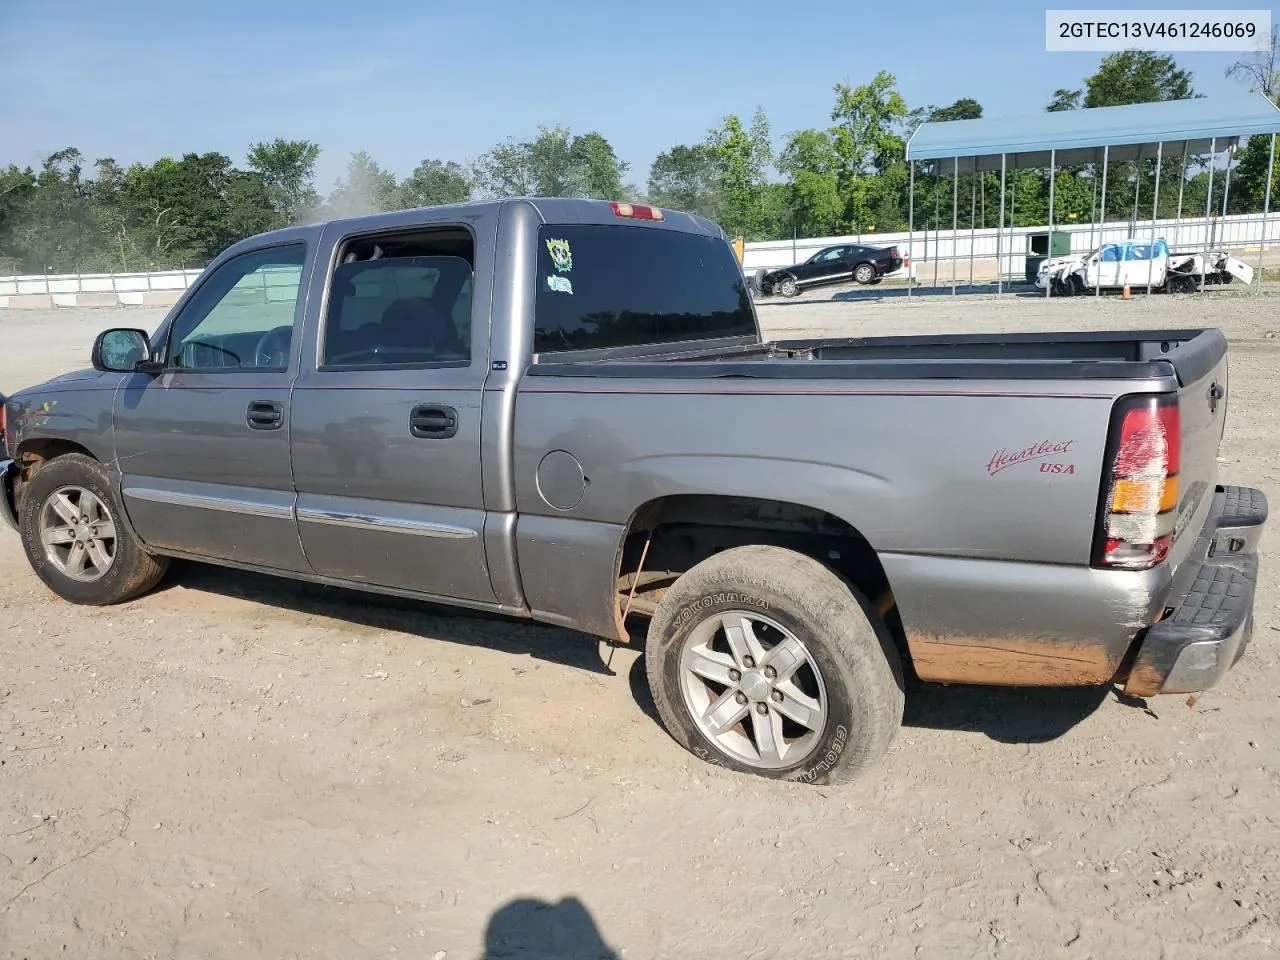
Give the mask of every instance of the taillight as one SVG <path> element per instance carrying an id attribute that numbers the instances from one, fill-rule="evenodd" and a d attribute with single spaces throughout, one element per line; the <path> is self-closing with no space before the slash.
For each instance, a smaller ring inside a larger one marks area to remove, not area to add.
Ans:
<path id="1" fill-rule="evenodd" d="M 1110 463 L 1104 482 L 1095 563 L 1100 566 L 1124 569 L 1147 569 L 1165 560 L 1172 542 L 1177 504 L 1181 433 L 1176 393 L 1125 397 L 1116 405 L 1108 451 Z"/>
<path id="2" fill-rule="evenodd" d="M 611 206 L 615 215 L 619 217 L 659 221 L 664 220 L 664 215 L 661 209 L 653 206 L 618 202 L 611 202 Z"/>

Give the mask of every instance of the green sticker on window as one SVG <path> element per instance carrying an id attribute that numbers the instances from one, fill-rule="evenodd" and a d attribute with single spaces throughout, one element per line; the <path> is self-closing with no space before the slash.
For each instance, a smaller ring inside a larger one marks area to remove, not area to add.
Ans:
<path id="1" fill-rule="evenodd" d="M 547 239 L 546 245 L 557 272 L 566 273 L 572 271 L 572 254 L 568 241 L 561 239 Z"/>

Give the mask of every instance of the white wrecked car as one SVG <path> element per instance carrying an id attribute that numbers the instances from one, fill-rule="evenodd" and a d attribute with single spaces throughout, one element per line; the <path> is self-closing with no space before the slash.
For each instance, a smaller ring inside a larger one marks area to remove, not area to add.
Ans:
<path id="1" fill-rule="evenodd" d="M 1051 295 L 1068 296 L 1097 289 L 1146 288 L 1149 281 L 1152 291 L 1176 293 L 1194 291 L 1200 288 L 1202 274 L 1205 285 L 1230 283 L 1234 278 L 1251 285 L 1254 268 L 1225 251 L 1212 252 L 1206 257 L 1203 252 L 1178 253 L 1170 251 L 1165 239 L 1156 239 L 1155 244 L 1129 239 L 1105 244 L 1085 255 L 1074 254 L 1046 259 L 1039 268 L 1035 287 L 1043 290 L 1049 285 Z"/>

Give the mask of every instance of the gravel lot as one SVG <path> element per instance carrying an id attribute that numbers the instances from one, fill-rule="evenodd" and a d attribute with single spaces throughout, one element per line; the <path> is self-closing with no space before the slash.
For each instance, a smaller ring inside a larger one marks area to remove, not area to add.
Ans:
<path id="1" fill-rule="evenodd" d="M 560 630 L 182 564 L 155 593 L 124 607 L 91 610 L 58 601 L 30 573 L 15 535 L 0 529 L 0 957 L 152 958 L 739 957 L 1260 958 L 1280 955 L 1280 629 L 1275 530 L 1266 534 L 1255 641 L 1238 668 L 1192 710 L 1178 697 L 1123 703 L 1112 690 L 1032 691 L 922 686 L 909 691 L 906 726 L 875 774 L 842 789 L 789 786 L 719 772 L 678 749 L 652 718 L 638 654 Z M 835 292 L 822 299 L 760 305 L 769 333 L 791 336 L 1218 325 L 1232 340 L 1232 388 L 1222 478 L 1276 492 L 1279 463 L 1280 289 L 1258 296 L 1229 287 L 1202 295 L 1056 300 Z M 0 389 L 14 389 L 86 363 L 93 334 L 109 325 L 155 326 L 161 310 L 0 311 Z"/>

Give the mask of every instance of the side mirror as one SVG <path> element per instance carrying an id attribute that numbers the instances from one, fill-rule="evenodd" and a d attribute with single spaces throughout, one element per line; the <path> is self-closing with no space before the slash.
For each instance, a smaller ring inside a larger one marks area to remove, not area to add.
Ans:
<path id="1" fill-rule="evenodd" d="M 150 360 L 150 346 L 148 336 L 144 330 L 127 328 L 113 328 L 100 333 L 93 344 L 91 358 L 92 366 L 96 370 L 107 372 L 136 372 Z"/>

